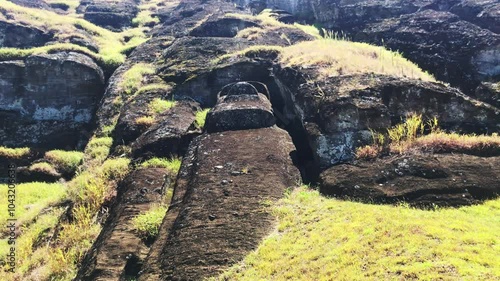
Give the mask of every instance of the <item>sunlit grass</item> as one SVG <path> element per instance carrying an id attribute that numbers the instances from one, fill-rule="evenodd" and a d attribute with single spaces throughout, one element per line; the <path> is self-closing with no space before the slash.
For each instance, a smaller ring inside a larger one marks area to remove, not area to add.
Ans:
<path id="1" fill-rule="evenodd" d="M 500 136 L 496 133 L 489 135 L 461 134 L 452 132 L 450 133 L 440 130 L 437 118 L 425 122 L 421 115 L 411 115 L 403 122 L 387 129 L 387 132 L 372 132 L 373 140 L 373 144 L 358 148 L 355 155 L 359 159 L 372 159 L 377 157 L 385 151 L 394 154 L 403 154 L 417 152 L 446 153 L 453 153 L 453 152 L 479 155 L 481 154 L 496 155 L 500 155 Z"/>
<path id="2" fill-rule="evenodd" d="M 152 206 L 152 208 L 146 212 L 140 214 L 134 218 L 131 222 L 134 228 L 138 233 L 139 235 L 145 239 L 149 239 L 154 238 L 158 235 L 159 229 L 168 208 L 163 205 Z"/>
<path id="3" fill-rule="evenodd" d="M 134 94 L 143 84 L 143 80 L 146 75 L 155 73 L 155 68 L 151 65 L 143 63 L 138 63 L 133 66 L 124 73 L 119 84 L 119 88 L 121 89 L 124 94 L 130 95 Z"/>
<path id="4" fill-rule="evenodd" d="M 349 75 L 369 73 L 395 76 L 396 77 L 405 77 L 427 81 L 435 81 L 435 79 L 429 74 L 420 69 L 417 65 L 404 58 L 401 54 L 390 51 L 384 48 L 363 43 L 354 42 L 338 39 L 325 38 L 317 40 L 303 42 L 284 48 L 281 54 L 281 61 L 285 66 L 294 67 L 314 67 L 318 69 L 320 77 L 327 77 L 343 75 Z"/>
<path id="5" fill-rule="evenodd" d="M 316 191 L 312 191 L 302 187 L 294 191 L 274 207 L 273 211 L 278 219 L 278 225 L 274 233 L 264 240 L 256 251 L 248 255 L 242 263 L 232 267 L 217 280 L 421 280 L 500 280 L 500 238 L 498 234 L 500 230 L 500 200 L 488 201 L 482 205 L 465 207 L 458 209 L 440 209 L 428 211 L 402 206 L 372 205 L 324 198 Z"/>
<path id="6" fill-rule="evenodd" d="M 0 146 L 0 157 L 2 157 L 12 159 L 19 159 L 28 156 L 30 153 L 31 149 L 26 147 L 22 148 L 10 148 L 2 146 Z"/>
<path id="7" fill-rule="evenodd" d="M 70 37 L 78 37 L 93 41 L 98 45 L 99 49 L 98 53 L 94 53 L 87 48 L 67 43 L 60 43 L 41 47 L 25 49 L 7 48 L 0 49 L 0 59 L 4 60 L 9 59 L 18 59 L 26 57 L 32 54 L 53 52 L 60 51 L 75 51 L 88 55 L 100 63 L 107 68 L 114 69 L 124 62 L 125 58 L 125 53 L 132 48 L 146 41 L 147 37 L 144 29 L 130 29 L 119 33 L 111 31 L 93 24 L 81 18 L 76 13 L 70 13 L 66 15 L 60 15 L 51 11 L 25 7 L 20 6 L 8 1 L 0 1 L 0 8 L 4 13 L 8 15 L 11 21 L 30 25 L 55 34 L 55 41 L 60 42 L 67 42 Z M 65 1 L 72 10 L 77 3 L 73 1 Z M 63 2 L 61 1 L 51 1 L 54 2 Z"/>
<path id="8" fill-rule="evenodd" d="M 82 163 L 83 157 L 83 152 L 77 151 L 51 150 L 45 153 L 45 158 L 53 163 L 56 167 L 58 171 L 65 172 L 70 174 L 74 174 L 78 166 Z"/>
<path id="9" fill-rule="evenodd" d="M 66 191 L 66 187 L 59 183 L 44 183 L 35 182 L 31 183 L 26 183 L 20 184 L 15 187 L 16 193 L 16 198 L 15 205 L 16 205 L 14 218 L 17 219 L 17 223 L 21 225 L 31 221 L 45 208 L 60 201 L 65 197 Z M 8 185 L 0 185 L 0 193 L 4 199 L 0 201 L 0 224 L 4 226 L 9 218 L 10 218 L 8 214 L 8 207 L 9 203 L 7 199 L 8 189 Z"/>
<path id="10" fill-rule="evenodd" d="M 198 128 L 204 128 L 204 127 L 206 120 L 207 115 L 210 110 L 210 108 L 205 109 L 201 110 L 200 110 L 196 112 L 195 119 L 195 123 Z"/>
<path id="11" fill-rule="evenodd" d="M 176 101 L 172 100 L 166 100 L 159 98 L 154 98 L 149 105 L 149 110 L 151 114 L 155 115 L 163 113 L 167 111 L 176 105 Z"/>
<path id="12" fill-rule="evenodd" d="M 168 170 L 173 174 L 177 174 L 180 169 L 182 161 L 180 158 L 152 158 L 142 163 L 140 166 L 144 168 L 164 168 Z"/>

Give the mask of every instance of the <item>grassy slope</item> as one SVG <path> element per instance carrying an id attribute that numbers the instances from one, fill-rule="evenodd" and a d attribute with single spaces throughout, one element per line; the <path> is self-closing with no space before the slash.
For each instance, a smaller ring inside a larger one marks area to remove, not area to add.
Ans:
<path id="1" fill-rule="evenodd" d="M 278 228 L 263 242 L 257 250 L 246 257 L 243 263 L 236 265 L 217 279 L 222 280 L 474 280 L 500 280 L 500 199 L 487 202 L 483 205 L 451 209 L 441 209 L 429 211 L 415 209 L 404 206 L 370 205 L 325 198 L 315 191 L 300 187 L 278 203 L 273 209 L 279 220 Z"/>

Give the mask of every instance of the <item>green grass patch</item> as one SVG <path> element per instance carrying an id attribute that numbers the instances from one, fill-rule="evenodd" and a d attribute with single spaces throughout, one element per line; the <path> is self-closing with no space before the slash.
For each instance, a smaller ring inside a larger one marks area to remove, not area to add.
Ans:
<path id="1" fill-rule="evenodd" d="M 421 69 L 415 64 L 406 59 L 399 53 L 390 51 L 384 48 L 364 43 L 352 42 L 346 40 L 330 38 L 316 40 L 303 42 L 284 48 L 281 54 L 280 60 L 285 66 L 292 67 L 313 67 L 318 69 L 319 78 L 325 78 L 333 76 L 361 74 L 369 73 L 411 78 L 427 81 L 435 81 L 434 77 Z"/>
<path id="2" fill-rule="evenodd" d="M 0 60 L 22 59 L 32 54 L 62 51 L 73 51 L 83 53 L 91 57 L 104 67 L 108 71 L 115 69 L 125 61 L 125 54 L 138 45 L 146 41 L 145 29 L 141 28 L 135 28 L 126 30 L 120 33 L 113 32 L 93 24 L 83 19 L 77 14 L 72 12 L 79 1 L 55 1 L 51 0 L 51 3 L 62 3 L 67 5 L 72 11 L 64 16 L 51 11 L 19 6 L 11 2 L 5 1 L 0 1 L 0 9 L 3 13 L 8 15 L 10 21 L 36 27 L 51 32 L 55 34 L 55 41 L 60 42 L 67 42 L 72 37 L 77 37 L 94 42 L 99 46 L 99 51 L 97 54 L 83 47 L 67 43 L 60 43 L 52 45 L 28 49 L 17 49 L 9 48 L 0 50 Z"/>
<path id="3" fill-rule="evenodd" d="M 102 165 L 102 172 L 103 174 L 107 179 L 119 181 L 123 179 L 128 173 L 129 171 L 130 159 L 124 158 L 116 158 L 112 159 L 107 159 Z"/>
<path id="4" fill-rule="evenodd" d="M 50 175 L 56 176 L 60 176 L 60 175 L 56 169 L 55 170 L 54 166 L 49 163 L 45 162 L 40 162 L 38 163 L 32 164 L 29 168 L 30 171 L 35 172 L 44 173 Z"/>
<path id="5" fill-rule="evenodd" d="M 76 170 L 83 160 L 83 152 L 75 151 L 53 150 L 45 153 L 45 158 L 55 165 L 58 171 L 70 174 L 74 174 Z"/>
<path id="6" fill-rule="evenodd" d="M 59 183 L 44 183 L 34 182 L 32 183 L 24 183 L 16 186 L 16 203 L 15 217 L 19 225 L 22 225 L 31 221 L 45 208 L 60 201 L 65 197 L 66 191 L 66 187 Z M 8 187 L 7 185 L 0 185 L 0 193 L 4 199 L 0 203 L 0 225 L 6 225 L 8 218 L 9 220 L 8 211 L 8 203 L 7 199 Z"/>
<path id="7" fill-rule="evenodd" d="M 195 125 L 199 128 L 203 129 L 206 121 L 206 119 L 207 115 L 210 110 L 210 108 L 205 109 L 201 110 L 200 110 L 196 112 L 195 119 Z"/>
<path id="8" fill-rule="evenodd" d="M 63 208 L 57 208 L 37 217 L 35 222 L 27 226 L 20 227 L 16 243 L 17 268 L 15 273 L 0 271 L 0 280 L 24 280 L 23 275 L 30 270 L 33 265 L 38 265 L 41 259 L 47 259 L 48 255 L 47 247 L 43 247 L 36 249 L 37 244 L 46 244 L 42 241 L 47 240 L 50 229 L 52 229 L 56 226 L 63 211 Z M 10 246 L 7 239 L 0 239 L 0 256 L 4 257 L 8 253 Z M 44 273 L 41 273 L 38 280 L 50 280 L 47 278 L 43 278 Z"/>
<path id="9" fill-rule="evenodd" d="M 25 147 L 23 148 L 10 148 L 2 146 L 0 146 L 0 157 L 2 157 L 12 159 L 21 159 L 21 158 L 29 156 L 30 152 L 31 152 L 30 148 Z"/>
<path id="10" fill-rule="evenodd" d="M 84 152 L 85 156 L 84 157 L 87 162 L 94 160 L 102 161 L 107 158 L 108 154 L 109 156 L 111 145 L 112 147 L 113 139 L 110 137 L 92 137 L 86 147 Z"/>
<path id="11" fill-rule="evenodd" d="M 164 168 L 170 171 L 171 173 L 176 174 L 179 172 L 182 161 L 180 158 L 170 158 L 172 159 L 164 158 L 152 158 L 142 163 L 140 166 L 144 168 Z"/>
<path id="12" fill-rule="evenodd" d="M 165 112 L 176 105 L 176 101 L 170 100 L 164 100 L 160 98 L 156 98 L 150 102 L 149 105 L 149 110 L 151 114 L 155 115 L 160 114 Z"/>
<path id="13" fill-rule="evenodd" d="M 159 232 L 159 228 L 164 218 L 168 208 L 162 205 L 158 205 L 154 206 L 148 211 L 138 215 L 132 220 L 132 224 L 134 228 L 143 239 L 155 239 Z"/>
<path id="14" fill-rule="evenodd" d="M 150 92 L 161 91 L 170 92 L 173 88 L 171 85 L 158 83 L 152 83 L 154 84 L 150 84 L 140 87 L 134 94 L 134 96 L 139 96 L 145 93 Z"/>
<path id="15" fill-rule="evenodd" d="M 155 69 L 153 65 L 142 63 L 138 63 L 133 66 L 123 74 L 122 79 L 119 84 L 119 86 L 123 93 L 130 95 L 134 94 L 142 85 L 144 77 L 149 74 L 150 75 L 155 73 Z"/>
<path id="16" fill-rule="evenodd" d="M 263 241 L 256 251 L 248 255 L 241 264 L 234 266 L 215 280 L 415 280 L 500 280 L 500 242 L 498 234 L 500 230 L 500 199 L 488 201 L 481 205 L 452 209 L 439 209 L 428 211 L 403 206 L 371 205 L 325 198 L 316 191 L 312 191 L 302 187 L 294 191 L 274 206 L 273 210 L 279 221 L 275 232 Z"/>

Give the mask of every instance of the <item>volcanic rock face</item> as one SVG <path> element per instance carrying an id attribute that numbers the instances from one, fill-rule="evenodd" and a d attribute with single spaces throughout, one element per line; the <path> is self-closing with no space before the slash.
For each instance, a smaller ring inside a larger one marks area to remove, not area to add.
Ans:
<path id="1" fill-rule="evenodd" d="M 187 149 L 189 144 L 193 138 L 202 132 L 194 126 L 196 112 L 201 110 L 196 102 L 188 101 L 180 101 L 171 109 L 164 114 L 157 117 L 160 121 L 145 132 L 132 143 L 132 153 L 137 157 L 141 156 L 144 157 L 169 157 L 173 155 L 184 155 Z"/>
<path id="2" fill-rule="evenodd" d="M 35 27 L 21 25 L 0 20 L 0 47 L 24 48 L 41 46 L 48 42 L 52 39 L 52 35 L 39 29 Z"/>
<path id="3" fill-rule="evenodd" d="M 493 197 L 500 193 L 500 157 L 491 157 L 487 158 L 467 155 L 436 155 L 432 157 L 423 155 L 421 156 L 402 156 L 389 159 L 380 159 L 373 162 L 362 162 L 355 165 L 346 164 L 333 167 L 323 172 L 321 176 L 321 192 L 328 195 L 355 198 L 376 203 L 382 202 L 389 203 L 404 201 L 416 205 L 430 206 L 434 205 L 453 206 L 474 204 Z"/>
<path id="4" fill-rule="evenodd" d="M 499 14 L 500 4 L 493 0 L 482 1 L 476 0 L 423 0 L 419 1 L 407 0 L 375 1 L 361 0 L 351 1 L 329 0 L 296 0 L 292 1 L 268 0 L 265 4 L 269 7 L 277 7 L 293 13 L 298 19 L 316 23 L 328 29 L 339 31 L 356 41 L 361 41 L 383 45 L 392 49 L 401 51 L 405 56 L 436 76 L 440 80 L 448 82 L 453 86 L 459 87 L 467 94 L 473 93 L 479 82 L 497 78 L 500 73 L 499 58 L 500 51 L 499 22 Z"/>
<path id="5" fill-rule="evenodd" d="M 245 255 L 256 247 L 259 241 L 269 233 L 274 221 L 273 216 L 262 207 L 266 200 L 275 200 L 281 197 L 286 188 L 293 185 L 298 178 L 298 172 L 292 163 L 289 156 L 295 149 L 287 132 L 275 127 L 259 129 L 236 131 L 229 131 L 202 135 L 194 140 L 184 160 L 174 193 L 171 206 L 161 228 L 158 241 L 153 245 L 143 276 L 139 280 L 198 280 L 215 274 L 242 259 Z"/>
<path id="6" fill-rule="evenodd" d="M 244 255 L 255 248 L 257 244 L 269 231 L 273 223 L 273 216 L 261 206 L 267 200 L 275 200 L 281 197 L 286 188 L 292 186 L 299 175 L 289 156 L 296 150 L 287 132 L 275 127 L 266 127 L 273 124 L 253 123 L 267 128 L 248 127 L 244 130 L 228 125 L 237 116 L 243 117 L 249 111 L 244 107 L 251 101 L 256 112 L 263 115 L 270 114 L 266 97 L 260 93 L 249 83 L 236 83 L 221 92 L 218 103 L 211 113 L 213 117 L 207 121 L 208 128 L 217 128 L 218 133 L 207 133 L 193 140 L 184 159 L 174 192 L 172 202 L 159 234 L 160 238 L 153 246 L 140 280 L 199 280 L 213 275 L 242 259 Z M 221 114 L 224 110 L 233 112 L 228 115 Z M 228 104 L 233 104 L 234 108 L 228 109 Z M 235 111 L 241 111 L 240 116 Z M 233 131 L 223 131 L 228 128 Z M 262 104 L 255 108 L 258 103 Z"/>
<path id="7" fill-rule="evenodd" d="M 0 78 L 0 115 L 2 116 L 0 126 L 0 141 L 3 145 L 16 147 L 25 145 L 55 147 L 76 146 L 78 142 L 86 137 L 82 132 L 92 119 L 104 87 L 104 76 L 102 71 L 89 57 L 75 53 L 56 53 L 58 54 L 37 55 L 31 56 L 22 61 L 10 61 L 0 62 L 0 70 L 3 74 Z"/>
<path id="8" fill-rule="evenodd" d="M 456 90 L 439 84 L 415 80 L 373 75 L 342 77 L 325 80 L 319 80 L 314 84 L 306 83 L 304 76 L 299 72 L 285 69 L 279 72 L 276 77 L 284 84 L 288 86 L 288 91 L 294 92 L 294 99 L 305 128 L 316 162 L 321 170 L 339 163 L 352 160 L 357 147 L 372 143 L 372 134 L 370 130 L 376 130 L 380 131 L 400 122 L 404 118 L 412 113 L 421 114 L 427 118 L 437 117 L 444 128 L 470 133 L 475 132 L 495 132 L 500 130 L 500 110 L 487 104 L 479 103 Z M 317 97 L 318 86 L 326 94 L 321 97 Z"/>
<path id="9" fill-rule="evenodd" d="M 77 10 L 84 13 L 84 18 L 89 21 L 97 25 L 118 30 L 132 25 L 132 20 L 138 12 L 137 6 L 140 2 L 135 0 L 119 1 L 93 0 L 85 0 L 80 2 L 80 5 Z"/>

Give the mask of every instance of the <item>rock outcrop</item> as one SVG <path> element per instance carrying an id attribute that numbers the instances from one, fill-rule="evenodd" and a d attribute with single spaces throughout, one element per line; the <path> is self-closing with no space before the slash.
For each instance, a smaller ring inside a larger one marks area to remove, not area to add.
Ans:
<path id="1" fill-rule="evenodd" d="M 201 133 L 201 128 L 197 128 L 195 122 L 196 114 L 200 109 L 196 102 L 188 101 L 178 101 L 176 105 L 165 113 L 157 117 L 160 120 L 154 125 L 148 129 L 132 143 L 132 155 L 137 158 L 140 157 L 170 157 L 173 155 L 184 155 L 192 139 Z"/>
<path id="2" fill-rule="evenodd" d="M 365 162 L 359 162 L 355 164 L 344 164 L 333 167 L 321 173 L 320 190 L 323 194 L 360 200 L 371 203 L 385 203 L 408 202 L 414 205 L 430 207 L 434 205 L 447 206 L 455 206 L 476 204 L 486 199 L 494 198 L 500 194 L 500 157 L 480 157 L 468 155 L 414 155 L 410 156 L 402 156 Z"/>
<path id="3" fill-rule="evenodd" d="M 246 82 L 240 82 L 228 85 L 218 94 L 218 101 L 216 105 L 208 114 L 205 129 L 210 133 L 232 130 L 241 130 L 270 127 L 275 125 L 275 119 L 273 113 L 272 106 L 268 98 L 265 94 L 261 93 L 252 85 Z M 259 83 L 262 88 L 267 92 L 267 87 L 263 84 Z"/>
<path id="4" fill-rule="evenodd" d="M 0 47 L 19 48 L 25 48 L 42 46 L 46 43 L 52 39 L 53 35 L 40 29 L 35 27 L 22 25 L 6 21 L 0 20 Z"/>
<path id="5" fill-rule="evenodd" d="M 287 90 L 294 93 L 294 106 L 298 107 L 297 111 L 303 121 L 306 133 L 320 171 L 336 164 L 352 160 L 356 148 L 372 142 L 372 134 L 370 130 L 382 131 L 398 123 L 411 113 L 423 114 L 427 118 L 437 117 L 444 128 L 469 133 L 480 133 L 497 132 L 500 128 L 500 110 L 487 104 L 481 103 L 464 95 L 455 89 L 440 84 L 387 76 L 367 75 L 343 76 L 326 80 L 319 80 L 314 83 L 307 83 L 304 73 L 289 69 L 284 69 L 276 75 L 283 85 L 288 85 Z M 318 96 L 318 87 L 322 89 L 324 96 Z"/>
<path id="6" fill-rule="evenodd" d="M 436 76 L 440 80 L 448 82 L 453 86 L 459 87 L 467 94 L 472 94 L 480 82 L 498 78 L 500 71 L 499 63 L 500 51 L 499 23 L 500 19 L 500 4 L 493 0 L 480 1 L 476 0 L 423 0 L 419 1 L 407 0 L 364 0 L 350 1 L 328 0 L 298 0 L 292 1 L 272 0 L 251 2 L 263 2 L 264 7 L 276 7 L 292 13 L 297 19 L 317 24 L 322 27 L 339 32 L 339 36 L 346 36 L 355 40 L 372 43 L 401 51 L 405 56 Z M 237 1 L 242 5 L 246 5 L 245 1 Z"/>
<path id="7" fill-rule="evenodd" d="M 22 146 L 67 147 L 73 148 L 88 137 L 85 132 L 92 120 L 102 94 L 105 82 L 102 70 L 87 56 L 72 52 L 30 56 L 23 61 L 8 61 L 0 62 L 0 82 L 1 86 L 0 91 L 0 141 L 3 145 L 17 147 Z"/>
<path id="8" fill-rule="evenodd" d="M 139 11 L 137 7 L 140 1 L 134 0 L 117 1 L 95 0 L 82 0 L 76 11 L 83 13 L 85 19 L 97 25 L 115 30 L 119 30 L 132 25 L 132 19 L 136 16 Z"/>
<path id="9" fill-rule="evenodd" d="M 243 130 L 225 131 L 204 134 L 193 141 L 184 159 L 174 192 L 173 199 L 161 228 L 159 236 L 150 253 L 140 280 L 201 280 L 206 277 L 214 276 L 222 270 L 239 261 L 249 252 L 255 248 L 260 240 L 269 233 L 273 224 L 273 216 L 262 206 L 269 200 L 276 200 L 282 196 L 284 191 L 298 180 L 299 175 L 289 156 L 296 150 L 287 132 L 275 127 Z M 256 97 L 256 90 L 249 84 L 234 84 L 229 91 L 243 90 L 239 96 Z M 210 122 L 226 122 L 227 120 L 218 119 Z M 226 100 L 218 100 L 222 103 L 231 102 Z"/>

